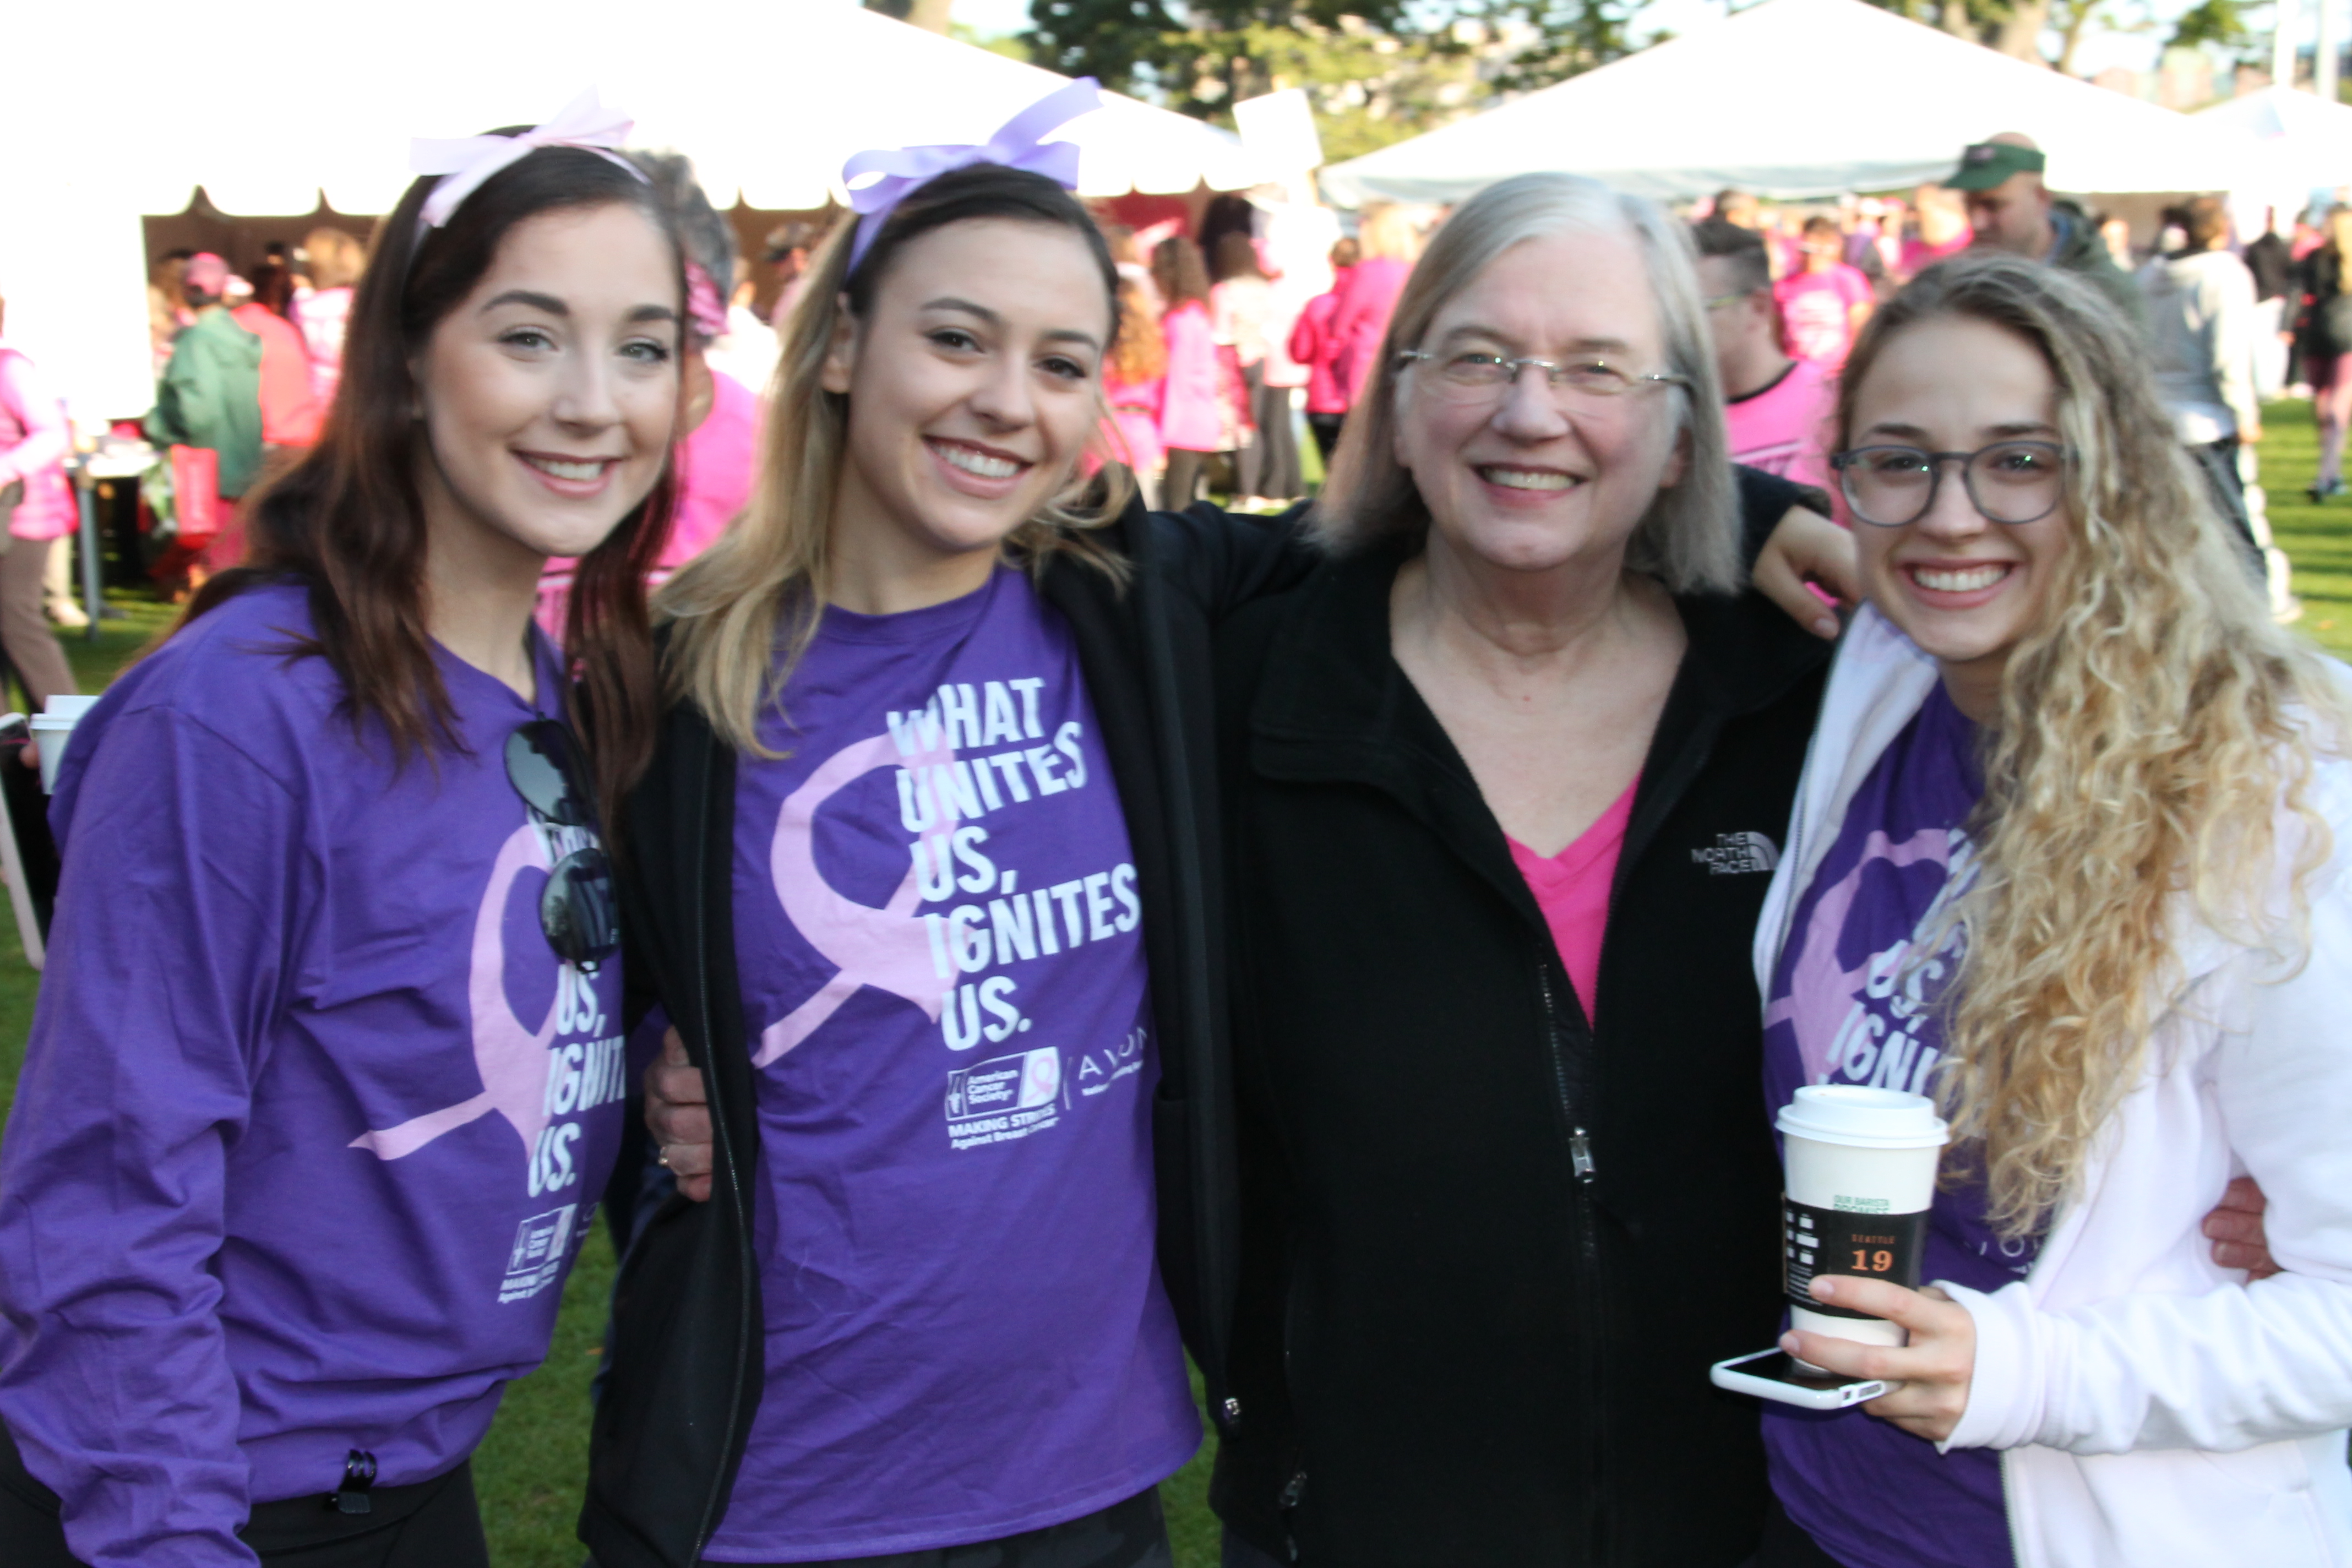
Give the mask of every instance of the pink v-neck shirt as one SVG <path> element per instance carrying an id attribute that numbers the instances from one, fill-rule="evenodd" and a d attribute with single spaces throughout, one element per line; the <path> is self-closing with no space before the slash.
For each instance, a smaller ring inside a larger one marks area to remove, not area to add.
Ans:
<path id="1" fill-rule="evenodd" d="M 1513 858 L 1541 910 L 1589 1023 L 1597 1017 L 1597 984 L 1612 886 L 1638 789 L 1638 778 L 1593 824 L 1558 854 L 1546 858 L 1515 839 L 1508 840 Z"/>

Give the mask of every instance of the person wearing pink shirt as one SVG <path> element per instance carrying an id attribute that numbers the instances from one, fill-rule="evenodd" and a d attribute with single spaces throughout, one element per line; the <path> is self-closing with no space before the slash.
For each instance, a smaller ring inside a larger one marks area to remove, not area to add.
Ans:
<path id="1" fill-rule="evenodd" d="M 78 687 L 44 614 L 46 566 L 54 541 L 73 531 L 79 513 L 63 463 L 71 449 L 70 433 L 61 404 L 44 389 L 32 361 L 0 337 L 0 517 L 7 530 L 0 552 L 0 642 L 36 712 L 54 695 L 75 695 Z M 5 331 L 5 300 L 0 300 L 0 331 Z"/>
<path id="2" fill-rule="evenodd" d="M 1397 300 L 1409 279 L 1418 252 L 1419 237 L 1402 209 L 1385 205 L 1368 211 L 1360 226 L 1360 260 L 1349 278 L 1333 310 L 1329 324 L 1334 381 L 1346 405 L 1351 407 L 1378 369 L 1378 354 Z"/>
<path id="3" fill-rule="evenodd" d="M 1307 370 L 1306 405 L 1307 424 L 1328 469 L 1349 405 L 1336 377 L 1330 321 L 1360 258 L 1359 241 L 1344 237 L 1333 246 L 1328 256 L 1335 278 L 1330 290 L 1307 301 L 1292 330 L 1287 346 L 1290 358 Z"/>
<path id="4" fill-rule="evenodd" d="M 1761 235 L 1721 219 L 1710 219 L 1693 226 L 1701 283 L 1725 400 L 1732 460 L 1833 493 L 1822 435 L 1835 398 L 1834 374 L 1821 363 L 1794 358 L 1780 346 L 1779 315 Z"/>
<path id="5" fill-rule="evenodd" d="M 292 304 L 292 321 L 300 330 L 308 354 L 312 394 L 322 418 L 331 405 L 341 378 L 343 340 L 353 300 L 353 288 L 366 264 L 366 249 L 360 240 L 343 229 L 323 225 L 306 235 L 302 247 L 310 270 L 311 288 L 297 295 Z"/>
<path id="6" fill-rule="evenodd" d="M 1155 283 L 1168 308 L 1161 322 L 1168 360 L 1160 418 L 1160 436 L 1168 454 L 1163 507 L 1179 510 L 1196 499 L 1208 458 L 1233 446 L 1225 432 L 1233 423 L 1222 405 L 1218 357 L 1207 300 L 1209 285 L 1200 249 L 1191 239 L 1176 235 L 1160 242 L 1151 255 Z"/>
<path id="7" fill-rule="evenodd" d="M 1108 423 L 1112 457 L 1133 471 L 1149 507 L 1157 510 L 1167 457 L 1160 432 L 1168 357 L 1153 292 L 1149 285 L 1121 272 L 1118 293 L 1119 325 L 1117 339 L 1104 366 L 1105 397 L 1110 410 Z"/>
<path id="8" fill-rule="evenodd" d="M 1927 267 L 1968 249 L 1975 238 L 1960 194 L 1940 186 L 1924 185 L 1917 188 L 1914 199 L 1917 233 L 1904 243 L 1895 270 L 1898 282 L 1906 282 Z"/>
<path id="9" fill-rule="evenodd" d="M 1785 324 L 1787 351 L 1801 359 L 1821 362 L 1833 371 L 1842 363 L 1874 304 L 1874 293 L 1865 275 L 1843 260 L 1843 237 L 1833 219 L 1818 216 L 1806 219 L 1801 235 L 1802 268 L 1782 278 L 1773 289 Z"/>
<path id="10" fill-rule="evenodd" d="M 764 405 L 758 393 L 709 362 L 708 350 L 729 334 L 731 325 L 725 287 L 733 284 L 738 254 L 734 232 L 698 184 L 690 161 L 678 153 L 631 153 L 673 215 L 685 247 L 688 289 L 688 337 L 707 374 L 710 391 L 708 406 L 679 443 L 677 500 L 669 538 L 655 570 L 656 583 L 706 549 L 745 507 L 754 480 Z M 692 395 L 689 420 L 702 399 Z"/>

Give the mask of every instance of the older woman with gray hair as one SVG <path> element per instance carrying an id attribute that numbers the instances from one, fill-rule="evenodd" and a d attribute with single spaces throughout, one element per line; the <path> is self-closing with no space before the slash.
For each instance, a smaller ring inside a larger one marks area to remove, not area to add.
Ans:
<path id="1" fill-rule="evenodd" d="M 1215 1488 L 1231 1563 L 1420 1568 L 1434 1563 L 1731 1565 L 1754 1551 L 1768 1500 L 1756 1408 L 1709 1388 L 1710 1363 L 1770 1342 L 1777 1325 L 1777 1165 L 1759 1106 L 1759 1006 L 1748 952 L 1820 696 L 1828 647 L 1744 585 L 1719 389 L 1688 239 L 1656 206 L 1574 176 L 1538 174 L 1499 183 L 1464 205 L 1432 241 L 1404 292 L 1318 511 L 1328 559 L 1305 584 L 1229 621 L 1219 647 L 1245 1259 L 1229 1373 L 1243 1415 L 1225 1437 Z"/>

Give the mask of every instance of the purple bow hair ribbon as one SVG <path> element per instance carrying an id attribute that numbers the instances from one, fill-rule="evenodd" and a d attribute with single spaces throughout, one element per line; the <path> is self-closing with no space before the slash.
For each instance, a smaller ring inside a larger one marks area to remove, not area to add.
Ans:
<path id="1" fill-rule="evenodd" d="M 985 163 L 1042 174 L 1074 191 L 1077 184 L 1080 149 L 1069 142 L 1044 144 L 1041 138 L 1102 106 L 1097 79 L 1083 77 L 1059 89 L 1019 112 L 981 145 L 938 145 L 865 152 L 851 157 L 843 167 L 845 186 L 864 174 L 877 174 L 884 177 L 849 193 L 849 205 L 861 216 L 848 266 L 853 273 L 895 206 L 922 184 L 950 171 Z"/>
<path id="2" fill-rule="evenodd" d="M 411 142 L 410 170 L 416 174 L 443 176 L 422 206 L 420 219 L 429 228 L 444 226 L 469 195 L 493 175 L 541 147 L 571 147 L 591 152 L 646 180 L 645 173 L 618 152 L 634 128 L 634 121 L 622 111 L 602 108 L 596 89 L 591 86 L 547 122 L 515 136 L 488 135 L 450 139 L 415 138 Z"/>

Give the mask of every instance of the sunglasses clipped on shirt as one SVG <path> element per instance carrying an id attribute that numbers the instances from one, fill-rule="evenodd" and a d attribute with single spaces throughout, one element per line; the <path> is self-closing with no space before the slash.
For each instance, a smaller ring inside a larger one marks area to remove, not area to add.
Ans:
<path id="1" fill-rule="evenodd" d="M 551 868 L 538 910 L 542 931 L 555 954 L 583 971 L 592 973 L 619 947 L 616 901 L 611 861 L 604 849 L 591 845 L 563 856 Z M 508 737 L 503 759 L 510 784 L 540 823 L 557 827 L 594 828 L 596 819 L 584 754 L 569 728 L 558 720 L 541 719 L 525 723 Z"/>

